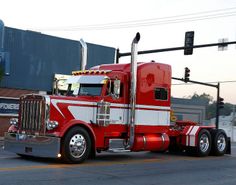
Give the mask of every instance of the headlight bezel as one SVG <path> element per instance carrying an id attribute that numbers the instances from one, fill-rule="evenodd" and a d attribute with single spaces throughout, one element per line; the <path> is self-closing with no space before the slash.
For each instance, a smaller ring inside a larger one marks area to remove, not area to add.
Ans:
<path id="1" fill-rule="evenodd" d="M 10 118 L 9 123 L 9 124 L 14 126 L 17 127 L 18 127 L 19 121 L 19 119 L 17 118 Z"/>
<path id="2" fill-rule="evenodd" d="M 49 131 L 54 129 L 58 127 L 59 125 L 59 123 L 57 121 L 49 120 L 46 122 L 46 127 L 48 131 L 49 129 Z"/>

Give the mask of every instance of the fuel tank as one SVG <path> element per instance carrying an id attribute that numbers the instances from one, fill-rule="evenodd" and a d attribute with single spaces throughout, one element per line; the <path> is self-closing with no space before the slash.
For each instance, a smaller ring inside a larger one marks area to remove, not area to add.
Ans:
<path id="1" fill-rule="evenodd" d="M 152 134 L 136 135 L 134 139 L 134 143 L 132 149 L 131 147 L 131 151 L 163 151 L 167 150 L 169 146 L 170 140 L 168 135 L 164 133 L 160 133 L 162 134 Z"/>

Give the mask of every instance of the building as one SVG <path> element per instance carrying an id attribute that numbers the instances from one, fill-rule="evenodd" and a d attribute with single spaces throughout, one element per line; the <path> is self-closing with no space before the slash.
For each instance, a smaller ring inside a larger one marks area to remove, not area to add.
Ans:
<path id="1" fill-rule="evenodd" d="M 206 110 L 206 105 L 207 105 L 205 101 L 198 101 L 189 99 L 181 98 L 172 98 L 171 101 L 172 101 L 171 108 L 173 112 L 172 114 L 174 115 L 174 120 L 188 120 L 193 121 L 198 123 L 203 124 L 204 120 L 205 120 Z"/>
<path id="2" fill-rule="evenodd" d="M 3 132 L 6 131 L 9 126 L 9 118 L 17 116 L 19 105 L 18 103 L 20 95 L 24 94 L 35 93 L 51 94 L 53 90 L 54 79 L 56 74 L 70 75 L 73 70 L 81 70 L 81 45 L 79 41 L 72 40 L 55 37 L 39 33 L 39 32 L 21 30 L 4 26 L 4 25 L 0 20 L 0 77 L 1 81 L 0 86 L 0 136 L 3 136 Z M 172 98 L 172 105 L 171 107 L 173 112 L 172 117 L 176 120 L 191 120 L 201 124 L 205 118 L 205 114 L 206 106 L 204 102 L 195 101 L 181 98 Z M 115 59 L 115 48 L 108 47 L 87 43 L 88 50 L 87 59 L 87 68 L 101 64 L 113 63 Z M 4 73 L 1 74 L 1 68 Z"/>
<path id="3" fill-rule="evenodd" d="M 70 75 L 73 70 L 81 70 L 81 60 L 82 56 L 81 51 L 82 47 L 80 41 L 66 39 L 43 34 L 37 32 L 12 28 L 4 26 L 3 22 L 0 19 L 0 136 L 3 136 L 3 132 L 6 131 L 9 126 L 9 118 L 17 115 L 18 107 L 18 100 L 21 94 L 37 93 L 52 94 L 54 79 L 56 74 L 61 74 Z M 98 45 L 90 43 L 87 43 L 87 62 L 86 69 L 96 65 L 113 63 L 115 59 L 115 48 Z"/>
<path id="4" fill-rule="evenodd" d="M 233 112 L 228 116 L 219 116 L 219 128 L 224 130 L 226 132 L 227 136 L 231 138 L 231 141 L 236 142 L 236 116 L 235 112 Z M 212 118 L 214 119 L 211 119 L 211 123 L 215 123 L 216 118 Z"/>

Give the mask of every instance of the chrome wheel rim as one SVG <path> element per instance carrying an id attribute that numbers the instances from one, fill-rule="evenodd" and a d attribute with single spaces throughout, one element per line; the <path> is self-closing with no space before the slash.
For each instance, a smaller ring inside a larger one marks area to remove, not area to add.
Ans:
<path id="1" fill-rule="evenodd" d="M 200 149 L 204 154 L 209 148 L 209 139 L 207 135 L 206 134 L 202 134 L 200 138 Z"/>
<path id="2" fill-rule="evenodd" d="M 84 155 L 84 154 L 86 150 L 86 141 L 84 136 L 80 134 L 78 134 L 74 135 L 70 140 L 69 145 L 70 154 L 75 158 L 79 158 Z"/>
<path id="3" fill-rule="evenodd" d="M 218 151 L 223 152 L 225 150 L 226 144 L 226 140 L 224 135 L 222 134 L 221 133 L 217 139 L 217 145 Z"/>

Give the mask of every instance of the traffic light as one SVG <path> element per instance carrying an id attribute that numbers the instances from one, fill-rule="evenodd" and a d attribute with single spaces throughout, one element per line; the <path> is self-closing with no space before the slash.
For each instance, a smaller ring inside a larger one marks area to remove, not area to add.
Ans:
<path id="1" fill-rule="evenodd" d="M 220 97 L 219 96 L 218 102 L 218 106 L 220 109 L 224 108 L 224 101 L 223 103 L 224 99 Z"/>
<path id="2" fill-rule="evenodd" d="M 193 51 L 193 48 L 192 48 L 194 44 L 194 31 L 187 31 L 189 32 L 185 32 L 185 40 L 184 47 L 185 47 L 184 51 L 184 55 L 192 55 Z"/>
<path id="3" fill-rule="evenodd" d="M 185 68 L 184 81 L 186 84 L 189 80 L 190 74 L 190 69 L 186 67 Z"/>

